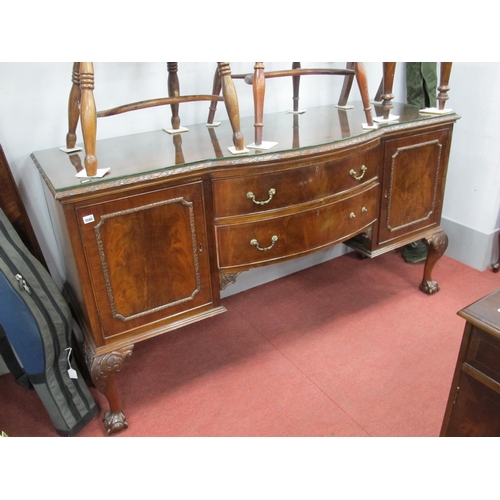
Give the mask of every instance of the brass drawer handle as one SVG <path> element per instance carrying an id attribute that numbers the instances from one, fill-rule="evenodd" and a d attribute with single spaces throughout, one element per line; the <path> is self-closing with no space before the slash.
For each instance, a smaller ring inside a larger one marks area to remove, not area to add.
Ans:
<path id="1" fill-rule="evenodd" d="M 356 171 L 353 169 L 350 170 L 349 175 L 351 175 L 354 179 L 358 180 L 358 181 L 362 179 L 364 175 L 367 170 L 367 167 L 364 165 L 362 165 L 361 170 L 361 174 L 358 176 Z"/>
<path id="2" fill-rule="evenodd" d="M 276 190 L 272 187 L 269 191 L 269 197 L 268 199 L 263 201 L 259 201 L 255 199 L 255 195 L 251 192 L 248 192 L 246 196 L 247 196 L 248 199 L 252 199 L 253 202 L 258 205 L 264 205 L 270 202 L 273 197 L 276 193 Z"/>
<path id="3" fill-rule="evenodd" d="M 270 246 L 263 248 L 262 249 L 259 245 L 259 243 L 256 239 L 252 239 L 250 242 L 250 245 L 254 246 L 260 251 L 267 251 L 271 249 L 275 244 L 278 240 L 278 236 L 274 235 L 273 235 L 271 239 L 272 243 Z"/>

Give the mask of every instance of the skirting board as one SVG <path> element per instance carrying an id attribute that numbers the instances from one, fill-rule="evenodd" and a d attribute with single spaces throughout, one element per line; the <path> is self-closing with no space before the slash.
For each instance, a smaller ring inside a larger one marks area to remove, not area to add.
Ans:
<path id="1" fill-rule="evenodd" d="M 446 218 L 442 218 L 441 225 L 448 236 L 449 242 L 445 255 L 480 271 L 483 271 L 490 267 L 498 258 L 498 230 L 488 234 L 479 231 Z"/>
<path id="2" fill-rule="evenodd" d="M 243 272 L 237 276 L 236 282 L 229 285 L 225 289 L 221 291 L 221 297 L 224 298 L 244 291 L 249 289 L 302 270 L 351 252 L 353 250 L 342 244 L 340 244 L 328 249 L 317 252 L 313 254 L 281 263 L 271 265 L 253 269 Z"/>

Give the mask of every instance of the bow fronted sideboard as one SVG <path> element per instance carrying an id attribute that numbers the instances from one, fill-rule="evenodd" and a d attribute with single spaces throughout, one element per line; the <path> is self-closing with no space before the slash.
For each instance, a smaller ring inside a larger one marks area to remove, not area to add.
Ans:
<path id="1" fill-rule="evenodd" d="M 429 249 L 421 283 L 415 283 L 416 292 L 435 293 L 440 289 L 433 274 L 435 265 L 447 247 L 447 237 L 440 224 L 453 125 L 459 117 L 455 114 L 423 115 L 416 107 L 393 103 L 390 113 L 398 119 L 368 130 L 361 125 L 365 119 L 362 103 L 353 103 L 355 108 L 346 110 L 331 106 L 312 108 L 302 115 L 281 113 L 266 115 L 266 133 L 279 144 L 271 150 L 252 150 L 248 154 L 235 156 L 227 152 L 234 136 L 229 122 L 222 122 L 218 129 L 194 124 L 187 134 L 170 135 L 160 131 L 102 140 L 95 144 L 101 168 L 110 170 L 103 178 L 85 178 L 82 153 L 62 153 L 58 148 L 33 153 L 32 157 L 43 179 L 54 228 L 61 242 L 68 281 L 84 335 L 88 366 L 95 386 L 106 396 L 110 406 L 104 422 L 109 434 L 127 428 L 115 378 L 132 352 L 135 343 L 225 311 L 219 291 L 234 282 L 239 274 L 253 268 L 293 259 L 343 242 L 363 257 L 372 257 L 422 239 Z M 240 119 L 243 136 L 253 137 L 254 117 Z"/>

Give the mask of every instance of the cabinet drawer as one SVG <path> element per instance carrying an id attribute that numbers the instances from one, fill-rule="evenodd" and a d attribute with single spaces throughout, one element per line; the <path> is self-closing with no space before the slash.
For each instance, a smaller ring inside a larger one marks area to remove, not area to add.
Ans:
<path id="1" fill-rule="evenodd" d="M 276 172 L 261 173 L 254 175 L 217 179 L 213 181 L 215 216 L 217 218 L 264 212 L 316 200 L 354 188 L 373 180 L 377 176 L 378 168 L 378 149 L 374 148 L 362 153 L 331 161 L 319 161 L 315 164 Z"/>
<path id="2" fill-rule="evenodd" d="M 494 337 L 474 326 L 472 326 L 469 346 L 465 360 L 466 363 L 500 384 L 500 340 Z"/>
<path id="3" fill-rule="evenodd" d="M 219 268 L 224 269 L 243 267 L 275 261 L 300 255 L 346 239 L 363 230 L 377 219 L 378 182 L 370 185 L 367 189 L 333 203 L 302 211 L 294 214 L 257 221 L 239 224 L 216 226 Z"/>

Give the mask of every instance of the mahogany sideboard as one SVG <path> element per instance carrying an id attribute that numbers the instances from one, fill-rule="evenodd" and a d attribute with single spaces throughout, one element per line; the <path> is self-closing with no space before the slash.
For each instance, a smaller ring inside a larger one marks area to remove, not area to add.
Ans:
<path id="1" fill-rule="evenodd" d="M 238 273 L 257 267 L 293 259 L 343 242 L 356 250 L 360 256 L 371 257 L 421 239 L 427 241 L 428 255 L 419 289 L 431 295 L 440 289 L 431 274 L 448 241 L 440 222 L 453 125 L 459 118 L 458 114 L 424 115 L 416 107 L 394 103 L 390 113 L 400 119 L 371 130 L 363 129 L 365 119 L 362 103 L 355 103 L 351 111 L 329 106 L 308 109 L 302 116 L 282 113 L 266 115 L 267 137 L 279 144 L 272 150 L 255 150 L 237 157 L 226 152 L 233 136 L 229 122 L 224 122 L 216 129 L 200 125 L 190 126 L 188 133 L 171 136 L 159 131 L 96 141 L 100 168 L 111 168 L 106 177 L 89 179 L 75 177 L 83 168 L 83 153 L 65 154 L 57 148 L 31 154 L 43 180 L 56 235 L 60 239 L 68 284 L 72 288 L 84 337 L 87 362 L 94 385 L 107 397 L 110 407 L 103 420 L 109 434 L 127 428 L 115 378 L 136 343 L 224 311 L 219 291 L 236 280 Z M 240 120 L 244 137 L 253 137 L 253 117 Z"/>

